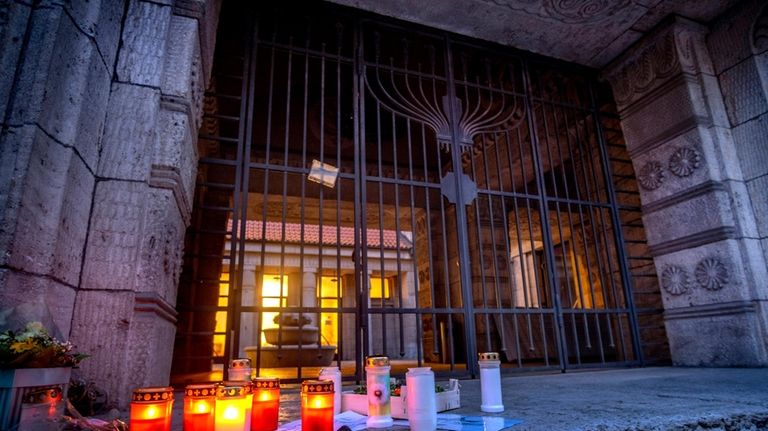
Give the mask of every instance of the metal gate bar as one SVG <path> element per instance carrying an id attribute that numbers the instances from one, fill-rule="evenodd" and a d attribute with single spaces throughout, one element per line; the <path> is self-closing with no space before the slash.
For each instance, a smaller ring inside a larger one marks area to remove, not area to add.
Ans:
<path id="1" fill-rule="evenodd" d="M 209 128 L 200 131 L 200 141 L 219 151 L 202 156 L 191 244 L 219 234 L 219 242 L 194 247 L 184 256 L 191 262 L 220 262 L 229 281 L 185 267 L 186 274 L 198 285 L 181 296 L 178 363 L 206 358 L 206 354 L 192 354 L 191 340 L 225 336 L 226 347 L 217 362 L 252 353 L 257 371 L 280 372 L 291 382 L 313 375 L 317 359 L 332 349 L 332 360 L 349 380 L 362 378 L 362 357 L 383 352 L 405 364 L 434 366 L 439 375 L 473 376 L 477 371 L 475 357 L 479 349 L 501 351 L 506 371 L 635 363 L 642 359 L 628 263 L 642 256 L 625 256 L 622 230 L 631 225 L 622 218 L 613 181 L 634 181 L 631 174 L 612 172 L 610 164 L 619 159 L 607 148 L 593 88 L 594 72 L 505 49 L 491 47 L 442 32 L 425 30 L 327 5 L 311 4 L 298 12 L 282 5 L 255 6 L 255 15 L 235 17 L 226 4 L 222 20 L 240 21 L 238 29 L 222 25 L 205 116 Z M 306 182 L 313 159 L 339 169 L 333 188 Z M 225 312 L 227 331 L 199 331 L 193 321 L 220 317 Z M 266 313 L 277 313 L 276 342 L 262 342 Z M 312 340 L 289 345 L 293 332 L 285 321 L 297 315 L 298 337 Z M 267 292 L 267 275 L 277 277 L 274 291 Z M 310 317 L 316 333 L 301 325 L 302 316 Z M 371 291 L 371 277 L 378 278 L 379 291 Z M 219 295 L 204 293 L 215 285 Z"/>

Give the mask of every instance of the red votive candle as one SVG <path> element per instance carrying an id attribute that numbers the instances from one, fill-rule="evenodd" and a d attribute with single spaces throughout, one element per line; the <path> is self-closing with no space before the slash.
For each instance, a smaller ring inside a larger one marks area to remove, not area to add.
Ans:
<path id="1" fill-rule="evenodd" d="M 301 403 L 301 425 L 302 431 L 333 431 L 334 411 L 334 389 L 332 381 L 320 380 L 310 380 L 302 382 Z"/>
<path id="2" fill-rule="evenodd" d="M 139 388 L 134 390 L 130 410 L 130 431 L 170 431 L 171 421 L 171 414 L 173 399 L 173 387 L 151 387 L 149 388 Z"/>
<path id="3" fill-rule="evenodd" d="M 184 431 L 214 431 L 215 423 L 214 421 L 216 384 L 195 384 L 189 385 L 185 388 L 184 406 Z"/>
<path id="4" fill-rule="evenodd" d="M 251 417 L 251 431 L 273 431 L 278 428 L 278 424 L 280 393 L 280 383 L 278 378 L 273 378 L 260 377 L 252 379 L 253 387 L 253 403 Z"/>

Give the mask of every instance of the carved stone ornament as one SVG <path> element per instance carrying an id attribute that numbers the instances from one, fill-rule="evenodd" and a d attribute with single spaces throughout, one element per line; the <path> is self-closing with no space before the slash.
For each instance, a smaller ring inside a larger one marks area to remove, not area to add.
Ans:
<path id="1" fill-rule="evenodd" d="M 655 36 L 629 51 L 617 64 L 607 69 L 603 76 L 612 84 L 617 104 L 620 108 L 628 106 L 666 81 L 671 77 L 682 72 L 693 73 L 697 72 L 699 67 L 696 60 L 695 43 L 702 40 L 704 33 L 689 25 L 675 23 L 657 32 Z"/>
<path id="2" fill-rule="evenodd" d="M 679 177 L 686 177 L 692 174 L 700 165 L 700 154 L 696 149 L 689 147 L 683 147 L 676 150 L 669 159 L 669 163 L 668 165 L 671 172 Z"/>
<path id="3" fill-rule="evenodd" d="M 689 290 L 689 278 L 687 272 L 682 267 L 671 265 L 665 268 L 662 273 L 662 285 L 663 289 L 672 295 L 681 295 Z"/>
<path id="4" fill-rule="evenodd" d="M 664 170 L 661 164 L 656 161 L 649 161 L 641 168 L 638 176 L 638 180 L 641 186 L 642 187 L 647 190 L 654 190 L 660 187 L 664 180 Z"/>
<path id="5" fill-rule="evenodd" d="M 501 0 L 482 0 L 486 2 L 508 8 L 514 11 L 519 11 L 565 23 L 574 24 L 584 24 L 598 22 L 619 13 L 632 4 L 631 0 L 541 0 L 537 1 Z"/>
<path id="6" fill-rule="evenodd" d="M 566 23 L 572 23 L 581 24 L 599 21 L 608 17 L 620 11 L 630 5 L 631 2 L 627 0 L 581 0 L 577 1 L 571 0 L 546 0 L 544 3 L 545 9 L 551 17 Z"/>
<path id="7" fill-rule="evenodd" d="M 695 269 L 695 278 L 698 284 L 705 289 L 713 291 L 722 289 L 729 282 L 730 278 L 728 269 L 718 258 L 710 257 L 699 262 Z"/>

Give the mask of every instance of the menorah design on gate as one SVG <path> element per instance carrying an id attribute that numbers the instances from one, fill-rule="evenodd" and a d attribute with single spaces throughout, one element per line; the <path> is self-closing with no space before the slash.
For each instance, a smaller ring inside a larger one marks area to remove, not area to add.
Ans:
<path id="1" fill-rule="evenodd" d="M 443 150 L 449 151 L 454 132 L 462 153 L 472 149 L 477 150 L 486 142 L 495 141 L 494 133 L 512 130 L 522 122 L 524 115 L 523 96 L 514 92 L 516 78 L 511 65 L 492 65 L 488 58 L 483 59 L 483 77 L 478 73 L 471 77 L 469 69 L 473 66 L 465 53 L 459 54 L 460 71 L 453 81 L 456 86 L 453 97 L 449 95 L 449 80 L 440 74 L 434 45 L 425 45 L 420 47 L 426 54 L 426 66 L 417 60 L 414 69 L 410 62 L 410 41 L 402 38 L 401 64 L 396 63 L 393 57 L 389 57 L 387 65 L 381 62 L 380 36 L 378 32 L 374 34 L 375 62 L 365 64 L 362 76 L 365 86 L 381 105 L 392 112 L 422 123 L 434 131 L 438 143 Z M 490 133 L 489 138 L 475 142 L 475 138 L 482 133 Z"/>

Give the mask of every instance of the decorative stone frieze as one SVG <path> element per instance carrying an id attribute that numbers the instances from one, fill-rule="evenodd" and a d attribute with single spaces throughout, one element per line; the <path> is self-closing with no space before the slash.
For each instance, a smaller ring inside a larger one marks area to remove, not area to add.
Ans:
<path id="1" fill-rule="evenodd" d="M 711 64 L 698 52 L 706 49 L 703 44 L 703 39 L 706 29 L 688 21 L 680 21 L 667 26 L 651 36 L 647 43 L 643 43 L 621 59 L 620 63 L 609 66 L 604 75 L 612 84 L 616 101 L 620 109 L 625 108 L 665 82 L 681 73 L 694 74 L 703 71 L 711 71 Z"/>
<path id="2" fill-rule="evenodd" d="M 693 270 L 693 277 L 695 284 L 691 285 L 691 279 L 684 265 L 676 264 L 669 264 L 665 266 L 661 274 L 661 280 L 662 288 L 670 294 L 675 296 L 690 292 L 695 288 L 701 288 L 707 291 L 716 291 L 727 287 L 731 282 L 731 275 L 727 265 L 719 257 L 711 256 L 698 261 Z"/>
<path id="3" fill-rule="evenodd" d="M 631 4 L 631 0 L 618 0 L 614 1 L 596 0 L 573 1 L 567 0 L 520 1 L 506 0 L 482 0 L 488 3 L 509 8 L 514 11 L 520 11 L 564 23 L 575 24 L 583 24 L 600 22 L 620 12 Z"/>

